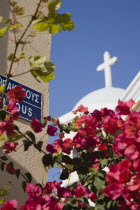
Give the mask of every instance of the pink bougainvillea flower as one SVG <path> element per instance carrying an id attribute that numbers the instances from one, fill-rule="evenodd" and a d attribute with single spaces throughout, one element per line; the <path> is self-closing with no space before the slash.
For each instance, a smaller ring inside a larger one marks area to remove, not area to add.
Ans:
<path id="1" fill-rule="evenodd" d="M 84 148 L 88 145 L 87 144 L 86 138 L 82 137 L 81 136 L 78 132 L 73 139 L 74 146 L 78 149 Z"/>
<path id="2" fill-rule="evenodd" d="M 64 206 L 64 203 L 60 202 L 58 202 L 54 208 L 54 210 L 62 210 Z M 52 208 L 52 210 L 53 210 L 53 209 Z"/>
<path id="3" fill-rule="evenodd" d="M 57 130 L 57 128 L 51 125 L 48 125 L 47 130 L 47 134 L 50 136 L 55 136 L 55 134 Z"/>
<path id="4" fill-rule="evenodd" d="M 128 185 L 127 189 L 131 191 L 140 190 L 140 177 L 139 177 L 135 175 L 135 176 L 132 177 L 129 183 L 126 184 Z"/>
<path id="5" fill-rule="evenodd" d="M 16 210 L 17 208 L 17 202 L 14 198 L 13 200 L 7 201 L 3 203 L 3 208 L 2 206 L 1 210 Z"/>
<path id="6" fill-rule="evenodd" d="M 34 118 L 31 123 L 31 128 L 33 129 L 35 133 L 40 133 L 42 131 L 43 125 L 37 118 Z"/>
<path id="7" fill-rule="evenodd" d="M 59 119 L 55 117 L 55 118 L 52 119 L 54 127 L 55 126 L 59 125 Z"/>
<path id="8" fill-rule="evenodd" d="M 47 116 L 46 119 L 46 121 L 51 121 L 51 116 Z"/>
<path id="9" fill-rule="evenodd" d="M 13 136 L 15 133 L 15 125 L 8 120 L 6 126 L 6 132 L 7 136 Z"/>
<path id="10" fill-rule="evenodd" d="M 16 146 L 17 148 L 18 143 L 8 142 L 7 141 L 4 145 L 5 150 L 6 149 L 5 153 L 8 154 L 6 153 L 10 153 L 14 151 L 15 151 Z"/>
<path id="11" fill-rule="evenodd" d="M 20 115 L 19 112 L 16 112 L 12 114 L 12 118 L 13 120 L 17 120 L 18 119 Z"/>
<path id="12" fill-rule="evenodd" d="M 61 140 L 62 139 L 65 137 L 65 133 L 63 132 L 61 133 L 57 133 L 54 135 L 58 136 Z"/>
<path id="13" fill-rule="evenodd" d="M 75 192 L 75 196 L 78 198 L 79 198 L 86 195 L 87 193 L 86 188 L 84 187 L 79 183 L 74 191 Z"/>
<path id="14" fill-rule="evenodd" d="M 32 184 L 33 183 L 27 183 L 26 188 L 26 192 L 29 197 L 29 198 L 33 198 L 38 197 L 42 194 L 42 190 L 40 186 Z"/>
<path id="15" fill-rule="evenodd" d="M 107 108 L 102 108 L 104 109 L 101 109 L 102 116 L 105 117 L 110 116 L 114 116 L 115 114 L 116 113 L 112 110 Z"/>
<path id="16" fill-rule="evenodd" d="M 136 112 L 134 111 L 132 112 L 128 115 L 126 119 L 123 127 L 122 128 L 124 135 L 128 138 L 134 138 L 136 142 L 140 143 L 140 112 Z"/>
<path id="17" fill-rule="evenodd" d="M 133 166 L 136 173 L 137 174 L 139 174 L 140 176 L 140 158 L 139 158 L 135 160 L 134 159 Z"/>
<path id="18" fill-rule="evenodd" d="M 57 196 L 63 198 L 71 197 L 73 194 L 71 190 L 69 188 L 59 187 L 57 190 Z"/>
<path id="19" fill-rule="evenodd" d="M 57 150 L 53 148 L 55 147 L 51 144 L 48 144 L 46 148 L 46 150 L 52 154 L 57 152 Z"/>
<path id="20" fill-rule="evenodd" d="M 8 172 L 10 174 L 14 175 L 16 172 L 18 170 L 12 167 L 14 166 L 8 165 L 6 167 L 6 172 Z"/>
<path id="21" fill-rule="evenodd" d="M 90 114 L 93 116 L 97 119 L 100 120 L 102 119 L 102 114 L 99 110 L 95 110 Z"/>
<path id="22" fill-rule="evenodd" d="M 132 163 L 128 160 L 124 159 L 126 160 L 122 160 L 124 161 L 117 163 L 119 164 L 114 164 L 110 166 L 110 170 L 111 171 L 107 172 L 106 181 L 107 183 L 111 184 L 115 182 L 121 184 L 119 183 L 124 183 L 124 184 L 128 182 L 129 181 L 131 177 Z"/>
<path id="23" fill-rule="evenodd" d="M 73 141 L 69 138 L 68 138 L 64 140 L 63 143 L 63 147 L 62 151 L 68 154 L 70 154 L 70 152 L 73 148 Z"/>
<path id="24" fill-rule="evenodd" d="M 125 156 L 132 160 L 133 160 L 137 159 L 140 155 L 140 147 L 136 146 L 138 145 L 131 144 L 127 147 L 126 147 L 124 152 Z"/>
<path id="25" fill-rule="evenodd" d="M 92 201 L 93 201 L 98 198 L 95 193 L 91 192 L 88 194 L 88 198 Z"/>
<path id="26" fill-rule="evenodd" d="M 54 183 L 55 182 L 47 182 L 45 188 L 44 186 L 43 191 L 46 195 L 47 192 L 47 194 L 51 194 L 54 190 L 55 188 L 56 190 L 56 187 Z"/>
<path id="27" fill-rule="evenodd" d="M 5 130 L 6 132 L 7 121 L 1 121 L 0 124 L 0 135 L 2 135 Z"/>
<path id="28" fill-rule="evenodd" d="M 106 195 L 108 197 L 113 198 L 111 199 L 115 200 L 119 197 L 121 196 L 123 190 L 123 186 L 119 184 L 113 183 L 113 184 L 106 186 L 103 191 L 104 195 Z"/>
<path id="29" fill-rule="evenodd" d="M 10 101 L 17 102 L 22 102 L 23 101 L 25 96 L 26 96 L 26 92 L 23 90 L 22 86 L 17 86 L 12 89 L 7 93 L 7 97 L 8 97 Z"/>
<path id="30" fill-rule="evenodd" d="M 62 151 L 63 147 L 63 141 L 59 139 L 57 141 L 56 139 L 53 143 L 54 145 L 54 149 L 58 151 Z"/>
<path id="31" fill-rule="evenodd" d="M 81 105 L 76 109 L 78 110 L 74 110 L 72 111 L 74 115 L 75 114 L 78 112 L 88 113 L 88 107 L 83 107 L 85 106 Z"/>
<path id="32" fill-rule="evenodd" d="M 123 140 L 125 139 L 125 136 L 122 134 L 118 134 L 120 135 L 116 135 L 115 138 L 115 142 L 112 147 L 113 151 L 119 156 L 122 156 L 124 152 L 124 151 L 128 144 L 127 145 L 127 141 Z"/>
<path id="33" fill-rule="evenodd" d="M 8 104 L 8 111 L 11 113 L 16 113 L 18 110 L 18 108 L 15 102 L 12 102 Z"/>
<path id="34" fill-rule="evenodd" d="M 36 197 L 28 198 L 30 199 L 26 200 L 25 205 L 21 206 L 20 209 L 21 210 L 62 210 L 64 206 L 64 204 L 63 203 L 58 201 L 56 198 L 52 197 L 49 195 L 46 194 L 41 197 Z"/>
<path id="35" fill-rule="evenodd" d="M 117 131 L 120 127 L 121 128 L 123 121 L 120 117 L 113 115 L 115 116 L 108 116 L 104 119 L 103 126 L 105 132 L 108 133 L 114 134 L 116 130 Z"/>
<path id="36" fill-rule="evenodd" d="M 107 148 L 107 147 L 106 143 L 102 143 L 97 145 L 98 150 L 106 150 Z"/>
<path id="37" fill-rule="evenodd" d="M 118 106 L 116 108 L 116 114 L 119 115 L 126 115 L 130 114 L 130 110 L 135 103 L 134 100 L 130 99 L 129 101 L 125 102 L 119 100 L 118 102 Z"/>

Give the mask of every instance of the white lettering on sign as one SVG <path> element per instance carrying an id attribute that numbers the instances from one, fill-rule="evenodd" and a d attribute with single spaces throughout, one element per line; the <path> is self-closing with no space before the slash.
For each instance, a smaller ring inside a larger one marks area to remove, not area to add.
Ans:
<path id="1" fill-rule="evenodd" d="M 31 99 L 33 101 L 37 103 L 39 103 L 38 98 L 39 100 L 39 95 L 30 91 L 31 90 L 25 90 L 25 89 L 23 90 L 27 93 L 26 94 L 27 99 Z"/>
<path id="2" fill-rule="evenodd" d="M 28 116 L 30 116 L 31 118 L 32 114 L 32 109 L 30 107 L 28 110 Z"/>
<path id="3" fill-rule="evenodd" d="M 38 103 L 39 105 L 39 95 L 38 94 L 31 91 L 27 89 L 27 91 L 24 87 L 23 89 L 26 93 L 26 95 L 27 99 L 32 100 L 32 102 Z M 17 86 L 18 85 L 13 84 L 9 81 L 7 88 L 7 90 L 10 90 Z M 6 81 L 4 78 L 3 80 L 0 76 L 0 85 L 5 85 Z"/>
<path id="4" fill-rule="evenodd" d="M 30 117 L 32 117 L 33 112 L 32 114 L 32 108 L 28 108 L 25 104 L 21 104 L 17 103 L 18 108 L 18 112 L 23 112 L 21 113 L 26 114 Z"/>
<path id="5" fill-rule="evenodd" d="M 3 80 L 1 77 L 0 80 L 0 85 L 5 85 L 6 81 L 7 80 Z"/>
<path id="6" fill-rule="evenodd" d="M 14 88 L 15 87 L 17 86 L 13 84 L 12 85 L 9 81 L 7 88 L 7 90 L 10 90 Z"/>

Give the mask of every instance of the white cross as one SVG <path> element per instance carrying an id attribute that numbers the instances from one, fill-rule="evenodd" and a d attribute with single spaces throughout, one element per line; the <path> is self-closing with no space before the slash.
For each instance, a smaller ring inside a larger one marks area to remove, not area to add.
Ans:
<path id="1" fill-rule="evenodd" d="M 118 61 L 118 59 L 119 58 L 115 57 L 110 58 L 110 56 L 109 52 L 106 51 L 104 54 L 104 63 L 100 65 L 97 67 L 97 71 L 101 71 L 104 70 L 105 74 L 105 87 L 112 87 L 112 82 L 111 71 L 111 67 L 109 67 Z"/>

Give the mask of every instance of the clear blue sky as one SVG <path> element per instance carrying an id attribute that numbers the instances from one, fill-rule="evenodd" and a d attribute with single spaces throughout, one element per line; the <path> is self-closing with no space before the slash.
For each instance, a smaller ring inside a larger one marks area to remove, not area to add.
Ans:
<path id="1" fill-rule="evenodd" d="M 52 40 L 52 49 L 51 58 L 57 67 L 56 72 L 56 77 L 50 84 L 50 115 L 58 117 L 70 111 L 81 98 L 87 94 L 97 89 L 104 87 L 104 73 L 96 71 L 97 66 L 103 62 L 103 53 L 108 50 L 112 56 L 117 56 L 119 60 L 117 64 L 113 65 L 112 69 L 113 87 L 127 88 L 127 87 L 140 69 L 140 0 L 84 0 L 86 1 L 78 0 L 63 0 L 63 6 L 59 11 L 60 13 L 69 12 L 72 14 L 72 18 L 75 22 L 76 29 L 70 32 L 65 32 L 55 35 Z M 50 173 L 51 179 L 54 176 Z"/>

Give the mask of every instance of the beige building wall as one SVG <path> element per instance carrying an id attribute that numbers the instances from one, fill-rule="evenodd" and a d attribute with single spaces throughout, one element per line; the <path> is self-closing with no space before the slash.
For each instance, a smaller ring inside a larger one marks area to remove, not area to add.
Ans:
<path id="1" fill-rule="evenodd" d="M 9 156 L 15 164 L 15 168 L 20 168 L 23 173 L 29 172 L 33 175 L 33 179 L 34 183 L 39 183 L 44 184 L 47 179 L 47 172 L 42 163 L 41 158 L 42 154 L 40 154 L 35 148 L 30 148 L 28 152 L 23 152 L 23 145 L 18 150 Z M 47 116 L 49 112 L 49 85 L 46 83 L 38 83 L 29 72 L 27 74 L 20 76 L 12 78 L 12 79 L 33 89 L 43 94 L 42 109 L 43 116 Z M 33 40 L 32 44 L 25 47 L 25 53 L 27 57 L 31 56 L 40 55 L 46 56 L 48 61 L 50 59 L 51 41 L 51 36 L 46 32 L 44 33 L 38 33 L 36 37 Z M 7 174 L 0 171 L 0 187 L 7 185 L 8 181 L 13 181 L 14 184 L 11 187 L 9 199 L 17 198 L 19 203 L 23 203 L 25 196 L 21 188 L 21 180 L 25 180 L 21 177 L 18 181 L 15 177 Z M 14 44 L 6 39 L 2 38 L 0 40 L 0 73 L 7 73 L 9 65 L 7 61 L 7 56 L 14 51 Z M 25 7 L 25 12 L 29 14 L 33 14 L 35 10 L 38 0 L 17 0 L 20 5 Z M 0 0 L 0 16 L 4 16 L 5 19 L 10 16 L 10 9 L 8 5 L 6 0 Z M 18 64 L 20 66 L 14 65 L 15 75 L 29 70 L 29 66 L 28 61 L 23 60 Z M 26 120 L 20 118 L 18 121 L 18 125 L 22 132 L 32 129 L 30 127 L 30 122 Z M 47 134 L 44 138 L 41 137 L 45 135 L 46 131 L 45 131 L 37 135 L 37 140 L 43 139 L 44 145 L 44 150 L 48 140 Z M 22 20 L 25 25 L 28 23 L 27 18 L 23 18 Z M 13 37 L 13 33 L 9 33 L 8 36 Z M 45 7 L 44 10 L 47 14 L 47 10 Z M 22 140 L 19 144 L 22 145 Z M 13 179 L 10 178 L 13 177 Z"/>

